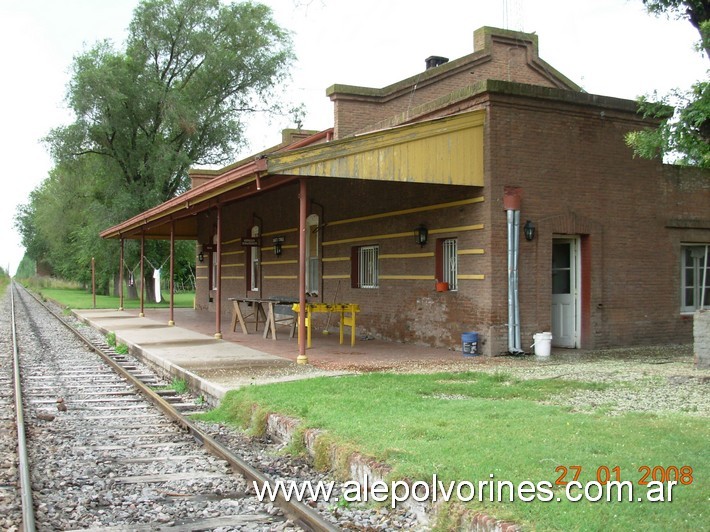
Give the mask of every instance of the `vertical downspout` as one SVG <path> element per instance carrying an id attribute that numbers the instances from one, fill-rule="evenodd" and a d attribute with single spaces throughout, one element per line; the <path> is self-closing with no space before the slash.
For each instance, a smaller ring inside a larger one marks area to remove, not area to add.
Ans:
<path id="1" fill-rule="evenodd" d="M 217 204 L 217 238 L 216 261 L 217 278 L 216 291 L 216 331 L 214 335 L 215 339 L 222 339 L 221 326 L 221 286 L 222 282 L 221 271 L 222 249 L 222 211 L 221 204 Z"/>
<path id="2" fill-rule="evenodd" d="M 119 312 L 124 310 L 123 304 L 124 300 L 123 287 L 123 275 L 124 253 L 124 240 L 122 237 L 120 240 L 120 257 L 119 280 Z"/>
<path id="3" fill-rule="evenodd" d="M 508 259 L 508 352 L 512 354 L 522 354 L 520 325 L 518 283 L 519 230 L 520 213 L 522 190 L 518 187 L 506 187 L 503 201 L 507 219 L 507 231 L 508 239 L 507 243 Z"/>
<path id="4" fill-rule="evenodd" d="M 140 308 L 139 317 L 144 317 L 144 294 L 145 290 L 144 267 L 145 236 L 144 231 L 142 231 L 141 234 L 140 257 L 140 265 L 141 283 L 140 304 Z"/>
<path id="5" fill-rule="evenodd" d="M 520 310 L 519 309 L 519 275 L 518 271 L 519 253 L 519 244 L 520 240 L 519 236 L 520 214 L 519 210 L 514 210 L 513 235 L 513 299 L 514 303 L 513 324 L 513 353 L 522 353 L 521 344 Z"/>
<path id="6" fill-rule="evenodd" d="M 174 317 L 174 262 L 175 240 L 175 221 L 171 220 L 170 241 L 170 278 L 169 289 L 170 293 L 169 298 L 169 317 L 168 326 L 175 326 Z"/>
<path id="7" fill-rule="evenodd" d="M 514 291 L 512 270 L 513 266 L 513 232 L 514 210 L 506 209 L 507 225 L 507 253 L 508 275 L 507 279 L 508 291 L 507 297 L 508 301 L 508 322 L 507 326 L 508 338 L 508 351 L 512 353 L 514 349 L 514 329 L 513 325 L 514 317 Z"/>
<path id="8" fill-rule="evenodd" d="M 305 324 L 306 310 L 306 241 L 307 197 L 307 187 L 305 178 L 301 178 L 299 182 L 299 283 L 298 343 L 299 351 L 297 359 L 297 363 L 302 364 L 308 364 L 308 358 L 306 355 L 306 328 Z"/>

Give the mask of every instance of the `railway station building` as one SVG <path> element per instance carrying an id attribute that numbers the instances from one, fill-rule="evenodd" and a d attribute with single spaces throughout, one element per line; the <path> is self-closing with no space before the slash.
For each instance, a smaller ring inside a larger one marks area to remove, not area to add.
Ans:
<path id="1" fill-rule="evenodd" d="M 220 170 L 191 170 L 192 190 L 101 233 L 105 239 L 187 239 L 196 241 L 197 310 L 216 313 L 218 334 L 220 314 L 232 312 L 231 298 L 291 298 L 299 303 L 352 304 L 357 306 L 356 333 L 390 341 L 461 349 L 462 332 L 478 332 L 478 351 L 485 355 L 529 351 L 535 334 L 551 331 L 553 347 L 590 348 L 691 342 L 694 311 L 710 304 L 710 172 L 636 158 L 624 140 L 626 133 L 655 125 L 638 114 L 635 101 L 587 93 L 538 56 L 538 35 L 485 27 L 473 33 L 473 53 L 454 60 L 436 56 L 427 58 L 422 72 L 383 88 L 334 85 L 325 91 L 334 105 L 334 126 L 324 131 L 285 130 L 282 144 Z M 299 313 L 298 329 L 305 332 L 306 321 Z"/>

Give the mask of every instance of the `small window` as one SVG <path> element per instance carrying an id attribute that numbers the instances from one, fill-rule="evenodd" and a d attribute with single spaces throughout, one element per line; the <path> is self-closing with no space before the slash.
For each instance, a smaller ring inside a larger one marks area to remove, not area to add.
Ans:
<path id="1" fill-rule="evenodd" d="M 364 246 L 352 248 L 351 265 L 351 283 L 354 288 L 379 288 L 379 246 L 375 245 L 373 246 Z"/>
<path id="2" fill-rule="evenodd" d="M 249 253 L 250 257 L 249 262 L 250 266 L 249 273 L 249 290 L 255 292 L 259 291 L 259 246 L 249 246 Z"/>
<path id="3" fill-rule="evenodd" d="M 319 218 L 317 214 L 313 214 L 307 217 L 306 225 L 307 227 L 306 252 L 306 290 L 307 294 L 314 296 L 319 294 L 320 278 L 319 238 Z"/>
<path id="4" fill-rule="evenodd" d="M 701 308 L 710 309 L 710 245 L 703 244 L 699 245 L 681 245 L 681 312 L 693 312 Z"/>
<path id="5" fill-rule="evenodd" d="M 437 239 L 436 254 L 436 280 L 448 283 L 449 290 L 456 291 L 458 287 L 457 281 L 458 277 L 458 263 L 457 242 L 456 238 Z"/>

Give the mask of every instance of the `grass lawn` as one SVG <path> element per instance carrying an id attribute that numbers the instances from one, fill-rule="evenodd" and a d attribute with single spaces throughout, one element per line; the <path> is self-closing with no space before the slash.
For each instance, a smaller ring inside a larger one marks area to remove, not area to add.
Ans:
<path id="1" fill-rule="evenodd" d="M 93 308 L 93 297 L 91 293 L 82 289 L 64 288 L 35 288 L 34 290 L 39 291 L 44 298 L 53 300 L 67 307 L 74 309 L 88 309 Z M 107 309 L 115 309 L 119 308 L 119 298 L 115 296 L 96 295 L 96 308 Z M 194 300 L 194 292 L 174 294 L 174 307 L 192 308 Z M 158 308 L 169 307 L 169 300 L 165 299 L 159 303 L 155 303 L 145 302 L 145 308 Z M 124 308 L 140 308 L 140 301 L 137 299 L 130 299 L 124 298 Z"/>
<path id="2" fill-rule="evenodd" d="M 692 466 L 692 484 L 675 486 L 672 502 L 566 502 L 563 489 L 557 485 L 552 502 L 469 503 L 472 508 L 486 509 L 489 514 L 541 530 L 623 530 L 646 529 L 667 530 L 700 529 L 708 524 L 708 443 L 710 436 L 707 419 L 681 415 L 663 416 L 632 414 L 609 416 L 599 413 L 574 413 L 563 407 L 544 405 L 540 401 L 552 395 L 581 388 L 600 389 L 603 385 L 548 379 L 517 381 L 506 375 L 469 372 L 426 375 L 400 375 L 380 373 L 308 380 L 249 387 L 229 393 L 219 408 L 206 415 L 214 421 L 248 424 L 254 404 L 263 410 L 290 414 L 303 420 L 308 427 L 325 428 L 334 440 L 392 465 L 392 478 L 431 481 L 434 472 L 441 481 L 488 481 L 492 473 L 498 481 L 556 482 L 558 466 L 581 466 L 580 483 L 596 479 L 598 467 L 619 468 L 621 478 L 634 484 L 634 499 L 646 493 L 640 484 L 642 466 Z"/>

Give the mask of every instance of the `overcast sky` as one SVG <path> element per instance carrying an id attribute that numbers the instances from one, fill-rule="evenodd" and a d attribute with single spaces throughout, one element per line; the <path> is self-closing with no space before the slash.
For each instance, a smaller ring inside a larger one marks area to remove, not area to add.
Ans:
<path id="1" fill-rule="evenodd" d="M 332 105 L 324 90 L 333 83 L 382 87 L 424 70 L 424 59 L 433 54 L 455 59 L 473 51 L 473 30 L 486 25 L 538 33 L 540 57 L 590 93 L 632 99 L 639 95 L 686 86 L 707 76 L 708 62 L 693 47 L 699 36 L 689 22 L 648 16 L 639 0 L 438 0 L 430 2 L 399 0 L 265 0 L 273 9 L 278 23 L 291 31 L 298 59 L 288 91 L 290 99 L 306 104 L 305 129 L 324 129 L 332 125 Z M 29 193 L 45 178 L 53 164 L 40 140 L 54 127 L 72 121 L 63 103 L 73 57 L 99 40 L 107 38 L 120 46 L 138 0 L 0 0 L 0 47 L 3 51 L 0 90 L 0 161 L 3 171 L 3 190 L 0 196 L 0 265 L 14 272 L 24 253 L 13 223 L 16 206 L 27 202 Z M 262 120 L 250 129 L 251 150 L 234 155 L 234 160 L 280 142 L 280 129 L 294 126 L 287 121 L 264 124 Z"/>

